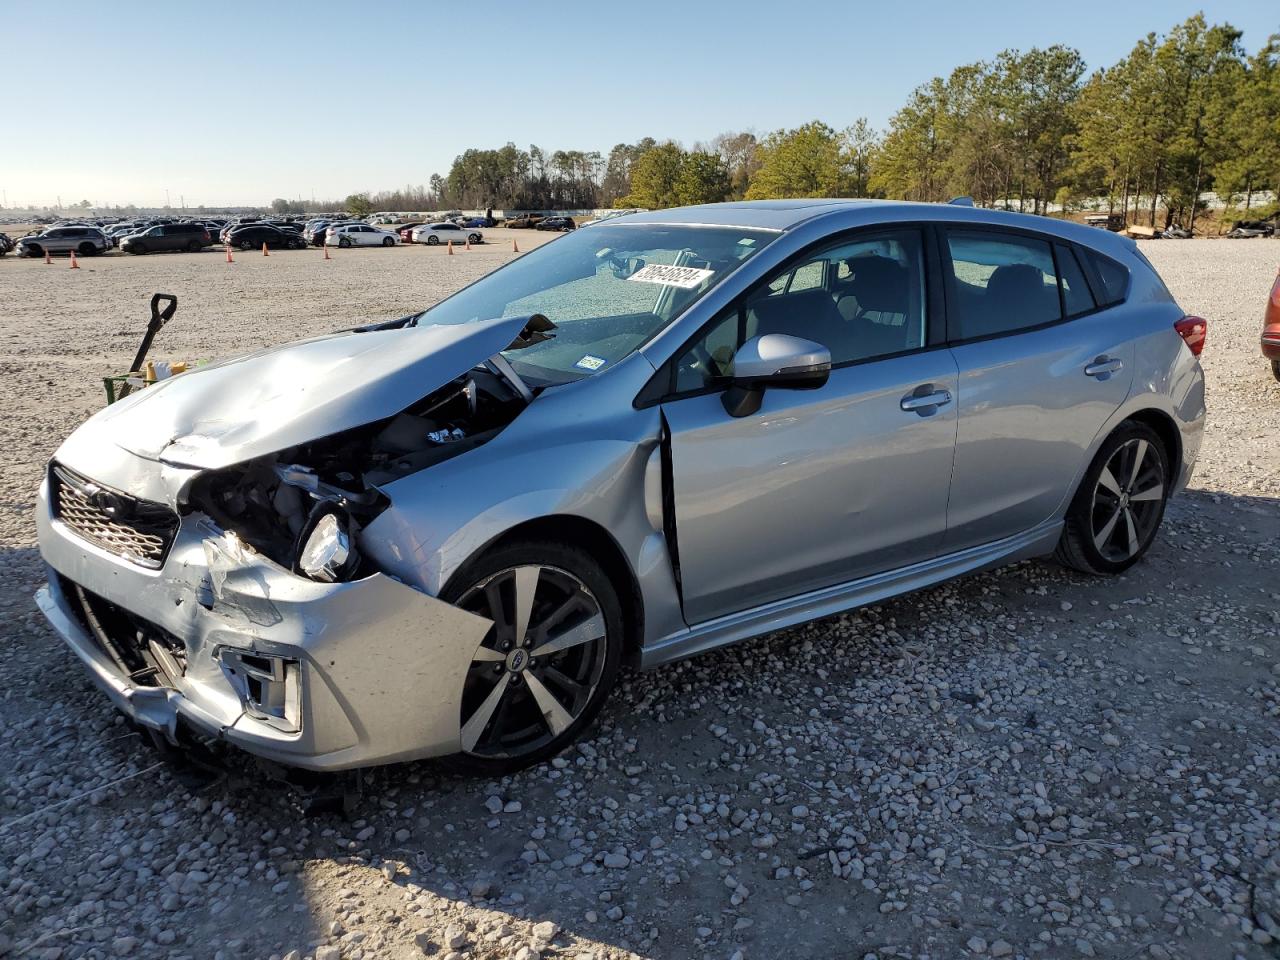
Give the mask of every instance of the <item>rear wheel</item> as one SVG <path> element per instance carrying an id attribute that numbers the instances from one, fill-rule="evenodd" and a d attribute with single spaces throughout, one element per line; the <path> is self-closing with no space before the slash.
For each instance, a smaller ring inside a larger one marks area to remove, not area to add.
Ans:
<path id="1" fill-rule="evenodd" d="M 1143 557 L 1154 538 L 1163 516 L 1171 482 L 1167 453 L 1159 436 L 1149 426 L 1128 420 L 1108 437 L 1084 477 L 1066 517 L 1063 533 L 1055 554 L 1060 562 L 1082 572 L 1094 574 L 1119 574 Z"/>
<path id="2" fill-rule="evenodd" d="M 349 238 L 344 236 L 338 238 L 338 246 L 342 248 L 348 248 L 351 246 L 351 242 Z"/>
<path id="3" fill-rule="evenodd" d="M 438 245 L 440 241 L 439 242 L 439 237 L 433 234 L 429 234 L 426 239 L 426 243 L 429 245 Z"/>
<path id="4" fill-rule="evenodd" d="M 465 771 L 494 777 L 549 759 L 577 739 L 596 716 L 616 681 L 623 640 L 623 615 L 613 586 L 590 555 L 569 544 L 520 542 L 497 548 L 458 572 L 441 597 L 495 623 L 474 653 L 465 682 L 459 719 L 462 752 L 449 759 L 450 764 Z"/>
<path id="5" fill-rule="evenodd" d="M 396 242 L 394 238 L 387 237 L 383 239 L 382 244 L 385 247 L 389 247 L 394 246 Z"/>
<path id="6" fill-rule="evenodd" d="M 1277 381 L 1280 381 L 1280 360 L 1271 360 L 1271 366 L 1273 375 Z"/>
<path id="7" fill-rule="evenodd" d="M 91 243 L 85 242 L 79 245 L 76 252 L 83 257 L 93 256 L 97 251 L 97 248 Z"/>
<path id="8" fill-rule="evenodd" d="M 198 252 L 202 249 L 202 245 L 198 240 L 193 240 L 187 244 L 187 250 L 193 253 Z"/>

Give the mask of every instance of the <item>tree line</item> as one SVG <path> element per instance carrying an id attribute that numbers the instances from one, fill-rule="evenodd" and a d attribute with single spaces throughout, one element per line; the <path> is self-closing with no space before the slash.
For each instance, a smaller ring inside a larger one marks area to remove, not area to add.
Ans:
<path id="1" fill-rule="evenodd" d="M 650 138 L 600 151 L 522 149 L 511 143 L 496 149 L 468 149 L 455 159 L 447 175 L 433 175 L 427 185 L 348 198 L 367 209 L 548 209 L 669 206 L 729 200 L 824 196 L 855 196 L 934 201 L 967 194 L 979 204 L 1042 213 L 1102 198 L 1110 212 L 1157 221 L 1193 223 L 1198 195 L 1212 189 L 1249 209 L 1258 191 L 1280 192 L 1280 33 L 1274 34 L 1254 55 L 1246 55 L 1240 30 L 1196 14 L 1163 35 L 1147 34 L 1119 63 L 1089 72 L 1079 52 L 1066 46 L 1003 51 L 990 60 L 965 65 L 917 87 L 881 132 L 861 118 L 840 129 L 818 120 L 759 136 L 749 131 L 725 133 L 690 147 Z"/>

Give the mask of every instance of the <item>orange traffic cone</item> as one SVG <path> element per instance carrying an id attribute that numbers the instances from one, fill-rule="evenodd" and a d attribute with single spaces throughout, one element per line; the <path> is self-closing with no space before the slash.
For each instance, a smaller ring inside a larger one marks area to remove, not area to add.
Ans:
<path id="1" fill-rule="evenodd" d="M 269 255 L 267 243 L 264 240 L 262 247 L 262 252 L 264 257 Z"/>
<path id="2" fill-rule="evenodd" d="M 226 259 L 226 263 L 233 263 L 234 261 L 230 244 L 225 245 Z"/>
<path id="3" fill-rule="evenodd" d="M 517 242 L 514 238 L 512 247 L 513 253 L 520 253 Z"/>
<path id="4" fill-rule="evenodd" d="M 70 253 L 70 269 L 80 269 L 77 259 L 76 254 L 73 249 Z"/>
<path id="5" fill-rule="evenodd" d="M 328 245 L 324 243 L 323 247 L 324 251 L 324 255 L 323 260 L 332 260 L 330 255 Z"/>
<path id="6" fill-rule="evenodd" d="M 471 243 L 469 237 L 465 240 L 464 251 L 471 251 Z"/>
<path id="7" fill-rule="evenodd" d="M 453 244 L 452 240 L 448 240 L 448 255 L 454 255 Z"/>
<path id="8" fill-rule="evenodd" d="M 44 255 L 44 260 L 45 264 L 51 264 L 52 262 L 50 252 L 46 247 Z"/>

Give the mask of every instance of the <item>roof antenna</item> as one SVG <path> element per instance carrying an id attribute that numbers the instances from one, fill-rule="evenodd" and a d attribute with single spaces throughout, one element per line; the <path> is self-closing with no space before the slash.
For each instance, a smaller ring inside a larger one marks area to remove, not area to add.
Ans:
<path id="1" fill-rule="evenodd" d="M 947 204 L 951 205 L 971 207 L 975 206 L 974 199 L 970 196 L 959 196 L 950 200 Z"/>

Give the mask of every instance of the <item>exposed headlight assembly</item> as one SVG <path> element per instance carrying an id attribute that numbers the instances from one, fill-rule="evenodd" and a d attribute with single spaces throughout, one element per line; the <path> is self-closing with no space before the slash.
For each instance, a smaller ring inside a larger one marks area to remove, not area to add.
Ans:
<path id="1" fill-rule="evenodd" d="M 326 500 L 315 507 L 299 535 L 295 566 L 296 572 L 321 582 L 338 582 L 348 579 L 359 565 L 359 556 L 355 546 L 351 518 L 340 505 Z"/>

